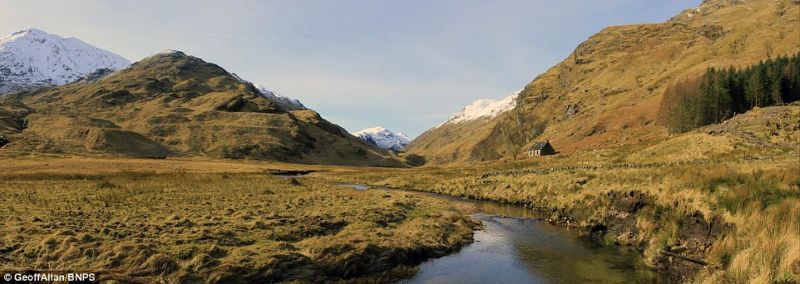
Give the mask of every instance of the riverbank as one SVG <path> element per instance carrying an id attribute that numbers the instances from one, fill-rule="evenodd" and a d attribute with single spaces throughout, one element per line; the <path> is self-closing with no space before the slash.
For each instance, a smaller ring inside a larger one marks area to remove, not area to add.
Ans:
<path id="1" fill-rule="evenodd" d="M 413 266 L 429 258 L 445 255 L 472 242 L 473 231 L 478 225 L 467 216 L 467 211 L 441 200 L 404 192 L 359 192 L 311 178 L 286 179 L 263 173 L 110 172 L 3 174 L 0 183 L 0 215 L 4 225 L 0 232 L 0 272 L 34 272 L 75 271 L 95 273 L 99 281 L 116 280 L 123 283 L 150 283 L 162 281 L 173 283 L 213 283 L 294 281 L 309 282 L 332 281 L 393 281 L 413 274 Z"/>
<path id="2" fill-rule="evenodd" d="M 622 247 L 605 245 L 590 239 L 583 238 L 575 231 L 550 224 L 542 218 L 539 212 L 518 205 L 498 203 L 489 201 L 479 201 L 440 196 L 452 202 L 470 204 L 476 208 L 476 213 L 471 216 L 483 224 L 483 228 L 474 234 L 475 242 L 452 254 L 426 261 L 418 267 L 419 271 L 411 278 L 400 283 L 419 283 L 661 283 L 667 281 L 666 276 L 653 271 L 646 267 L 639 253 Z"/>
<path id="3" fill-rule="evenodd" d="M 520 204 L 541 211 L 549 222 L 577 230 L 584 235 L 606 243 L 632 247 L 639 250 L 650 268 L 670 274 L 672 280 L 688 282 L 702 279 L 714 282 L 734 282 L 761 279 L 767 282 L 786 279 L 791 282 L 800 275 L 800 257 L 795 252 L 800 251 L 800 213 L 800 169 L 795 156 L 786 155 L 763 159 L 745 159 L 734 157 L 707 162 L 675 163 L 641 167 L 612 167 L 608 166 L 576 167 L 563 170 L 549 171 L 549 163 L 563 168 L 564 161 L 534 162 L 529 166 L 519 163 L 512 165 L 478 165 L 471 167 L 427 168 L 362 172 L 358 171 L 316 175 L 334 182 L 353 183 L 435 193 L 458 197 Z"/>

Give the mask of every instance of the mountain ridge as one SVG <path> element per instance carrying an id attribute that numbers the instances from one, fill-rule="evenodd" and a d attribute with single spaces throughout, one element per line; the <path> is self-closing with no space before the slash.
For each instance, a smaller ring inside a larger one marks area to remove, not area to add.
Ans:
<path id="1" fill-rule="evenodd" d="M 305 110 L 308 108 L 300 102 L 299 99 L 283 96 L 279 94 L 260 85 L 256 85 L 256 87 L 260 93 L 272 101 L 280 105 L 286 109 L 293 110 Z"/>
<path id="2" fill-rule="evenodd" d="M 353 135 L 368 143 L 372 144 L 381 149 L 396 151 L 401 151 L 406 147 L 411 140 L 407 135 L 402 132 L 398 132 L 396 133 L 383 127 L 374 127 L 361 130 L 353 133 Z"/>
<path id="3" fill-rule="evenodd" d="M 516 102 L 519 92 L 516 93 L 501 99 L 496 100 L 492 99 L 478 99 L 463 107 L 458 111 L 449 117 L 448 120 L 439 125 L 446 124 L 454 124 L 478 119 L 485 118 L 492 118 L 516 107 Z"/>

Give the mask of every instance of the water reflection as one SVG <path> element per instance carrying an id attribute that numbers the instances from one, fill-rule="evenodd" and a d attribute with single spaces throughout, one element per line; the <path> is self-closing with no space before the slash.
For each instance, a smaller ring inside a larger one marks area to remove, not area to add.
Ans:
<path id="1" fill-rule="evenodd" d="M 479 213 L 472 215 L 484 224 L 484 229 L 475 233 L 475 242 L 456 253 L 430 260 L 421 264 L 418 272 L 413 278 L 401 281 L 401 283 L 654 283 L 667 282 L 667 278 L 648 269 L 644 264 L 638 252 L 614 246 L 609 246 L 579 237 L 578 233 L 543 221 L 542 216 L 535 211 L 518 205 L 460 199 L 446 196 L 424 193 L 419 193 L 459 202 L 469 203 L 476 206 Z M 358 190 L 366 190 L 371 187 L 359 187 Z M 357 188 L 352 185 L 341 185 L 352 188 Z"/>
<path id="2" fill-rule="evenodd" d="M 411 279 L 406 280 L 401 283 L 640 283 L 661 282 L 665 280 L 645 267 L 637 253 L 613 247 L 599 246 L 578 237 L 574 232 L 548 224 L 540 219 L 530 219 L 515 217 L 501 217 L 488 212 L 473 215 L 485 225 L 484 230 L 475 233 L 475 242 L 457 253 L 428 261 L 419 265 L 419 272 Z M 508 216 L 509 210 L 503 210 L 503 215 Z"/>
<path id="3" fill-rule="evenodd" d="M 356 190 L 361 191 L 367 190 L 371 188 L 370 186 L 357 184 L 339 184 L 338 187 L 342 187 L 351 188 Z"/>

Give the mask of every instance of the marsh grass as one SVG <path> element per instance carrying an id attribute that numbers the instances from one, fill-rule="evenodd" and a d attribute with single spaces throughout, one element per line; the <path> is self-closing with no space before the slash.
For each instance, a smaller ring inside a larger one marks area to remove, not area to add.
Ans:
<path id="1" fill-rule="evenodd" d="M 683 275 L 679 279 L 692 279 L 714 283 L 769 282 L 781 282 L 792 283 L 800 281 L 800 253 L 798 217 L 800 213 L 800 190 L 796 183 L 800 177 L 800 165 L 793 154 L 767 160 L 743 160 L 738 156 L 725 155 L 715 157 L 714 162 L 678 164 L 655 168 L 602 168 L 591 170 L 577 169 L 540 174 L 498 175 L 482 178 L 482 173 L 548 167 L 574 162 L 573 157 L 564 157 L 562 161 L 555 160 L 530 163 L 528 167 L 521 163 L 511 165 L 499 164 L 494 166 L 483 164 L 472 166 L 384 171 L 379 170 L 326 173 L 318 173 L 319 177 L 330 180 L 427 191 L 455 196 L 523 204 L 536 208 L 566 213 L 577 220 L 564 225 L 580 228 L 605 220 L 622 220 L 630 214 L 614 206 L 617 193 L 639 192 L 645 195 L 647 205 L 635 215 L 634 229 L 608 233 L 601 241 L 638 246 L 649 263 L 655 267 L 678 264 L 681 260 L 674 259 L 666 261 L 662 251 L 677 251 L 688 256 L 708 262 L 707 266 L 689 266 L 697 271 L 697 278 Z M 705 234 L 694 234 L 690 231 L 693 215 L 710 222 L 718 215 L 725 224 L 713 226 L 729 226 L 720 237 L 706 241 Z M 599 162 L 611 164 L 619 155 L 606 155 L 606 159 Z M 627 149 L 628 153 L 640 151 L 636 149 Z"/>
<path id="2" fill-rule="evenodd" d="M 767 174 L 763 171 L 756 171 L 750 174 L 743 174 L 733 173 L 723 177 L 714 179 L 708 182 L 707 188 L 715 189 L 720 191 L 717 197 L 717 204 L 730 212 L 735 214 L 751 204 L 760 204 L 762 210 L 770 206 L 785 200 L 800 199 L 800 191 L 792 188 L 791 181 L 797 177 L 793 177 L 787 172 L 780 172 L 772 174 Z"/>
<path id="3" fill-rule="evenodd" d="M 371 191 L 358 192 L 311 178 L 303 178 L 299 185 L 261 173 L 154 173 L 144 171 L 78 175 L 71 174 L 31 173 L 4 176 L 0 183 L 0 219 L 5 224 L 0 232 L 0 251 L 4 251 L 0 269 L 4 271 L 87 271 L 98 273 L 100 279 L 145 282 L 163 281 L 184 283 L 203 282 L 227 283 L 232 281 L 263 282 L 300 280 L 309 281 L 367 279 L 388 279 L 404 273 L 394 267 L 409 265 L 458 248 L 471 240 L 473 224 L 462 211 L 440 200 L 398 192 L 387 194 Z"/>
<path id="4" fill-rule="evenodd" d="M 736 230 L 718 243 L 711 253 L 711 257 L 716 259 L 718 264 L 724 268 L 707 275 L 707 283 L 739 283 L 746 282 L 769 283 L 796 283 L 800 277 L 800 216 L 800 199 L 788 199 L 764 208 L 762 204 L 754 203 L 741 209 L 740 213 L 731 217 L 732 221 L 736 224 Z"/>

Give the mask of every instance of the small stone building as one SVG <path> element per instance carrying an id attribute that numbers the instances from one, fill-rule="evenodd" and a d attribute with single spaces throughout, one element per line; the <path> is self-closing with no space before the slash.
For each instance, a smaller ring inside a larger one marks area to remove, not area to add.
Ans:
<path id="1" fill-rule="evenodd" d="M 556 153 L 554 149 L 550 143 L 549 144 L 549 140 L 542 142 L 536 142 L 529 148 L 528 153 L 529 156 L 537 156 L 552 155 Z"/>

